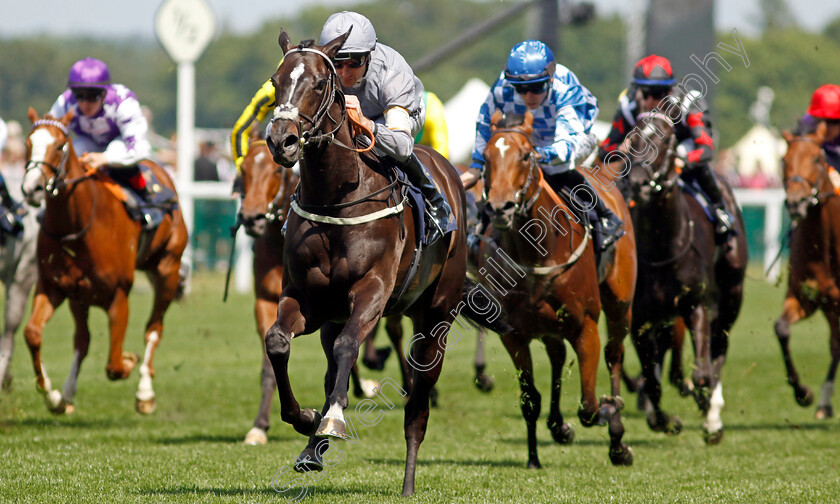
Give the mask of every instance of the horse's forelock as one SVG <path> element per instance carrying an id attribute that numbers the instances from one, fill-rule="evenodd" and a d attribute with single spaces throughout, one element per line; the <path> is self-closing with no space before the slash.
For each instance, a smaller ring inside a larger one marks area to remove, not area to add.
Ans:
<path id="1" fill-rule="evenodd" d="M 504 113 L 495 125 L 499 128 L 510 128 L 523 125 L 525 121 L 525 115 L 517 113 Z"/>
<path id="2" fill-rule="evenodd" d="M 315 43 L 314 39 L 307 39 L 301 41 L 298 46 L 298 49 L 308 48 L 312 48 L 315 47 Z"/>

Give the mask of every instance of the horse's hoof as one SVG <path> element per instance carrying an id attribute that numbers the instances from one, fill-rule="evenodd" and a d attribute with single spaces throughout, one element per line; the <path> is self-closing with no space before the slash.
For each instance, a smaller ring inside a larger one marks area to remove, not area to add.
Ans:
<path id="1" fill-rule="evenodd" d="M 251 446 L 266 445 L 268 441 L 267 438 L 266 432 L 262 429 L 254 427 L 246 434 L 243 444 Z"/>
<path id="2" fill-rule="evenodd" d="M 144 400 L 136 399 L 135 406 L 136 411 L 141 414 L 146 415 L 151 415 L 156 411 L 157 405 L 156 399 L 154 397 L 150 399 Z"/>
<path id="3" fill-rule="evenodd" d="M 583 426 L 588 428 L 596 425 L 600 425 L 602 421 L 602 417 L 599 407 L 591 410 L 587 410 L 581 407 L 578 411 L 578 416 Z"/>
<path id="4" fill-rule="evenodd" d="M 321 456 L 315 448 L 306 447 L 300 454 L 294 464 L 294 470 L 300 473 L 313 471 L 318 472 L 322 471 L 324 467 Z"/>
<path id="5" fill-rule="evenodd" d="M 486 393 L 492 391 L 494 384 L 494 379 L 483 373 L 476 376 L 474 383 L 477 388 L 482 392 Z"/>
<path id="6" fill-rule="evenodd" d="M 50 412 L 56 415 L 64 415 L 68 404 L 64 399 L 58 390 L 52 390 L 48 392 L 44 392 L 44 401 L 46 406 Z"/>
<path id="7" fill-rule="evenodd" d="M 372 370 L 380 371 L 384 370 L 386 362 L 392 351 L 391 347 L 376 348 L 376 360 L 367 359 L 363 357 L 362 362 L 364 366 Z"/>
<path id="8" fill-rule="evenodd" d="M 616 466 L 632 466 L 634 457 L 633 451 L 630 447 L 623 443 L 622 442 L 618 449 L 610 449 L 609 456 L 611 463 Z"/>
<path id="9" fill-rule="evenodd" d="M 817 408 L 815 416 L 817 420 L 824 420 L 833 417 L 833 410 L 832 406 L 828 405 L 829 406 L 821 406 Z"/>
<path id="10" fill-rule="evenodd" d="M 682 421 L 677 415 L 669 415 L 664 412 L 654 412 L 647 415 L 647 421 L 650 428 L 656 432 L 662 432 L 668 435 L 677 435 L 682 431 L 683 425 Z"/>
<path id="11" fill-rule="evenodd" d="M 378 381 L 361 378 L 360 381 L 360 386 L 362 390 L 363 397 L 367 398 L 371 398 L 375 397 L 380 385 Z"/>
<path id="12" fill-rule="evenodd" d="M 527 465 L 527 469 L 541 469 L 542 467 L 537 457 L 534 458 L 529 460 Z"/>
<path id="13" fill-rule="evenodd" d="M 70 415 L 74 414 L 75 410 L 75 408 L 73 404 L 69 403 L 67 403 L 65 407 L 64 414 L 66 415 Z"/>
<path id="14" fill-rule="evenodd" d="M 560 444 L 569 444 L 575 439 L 575 433 L 573 427 L 568 423 L 557 424 L 559 423 L 548 421 L 548 427 L 554 440 Z"/>
<path id="15" fill-rule="evenodd" d="M 346 428 L 345 422 L 336 418 L 326 417 L 322 419 L 318 428 L 314 435 L 321 438 L 330 437 L 335 437 L 341 439 L 347 439 Z"/>
<path id="16" fill-rule="evenodd" d="M 694 386 L 693 382 L 685 378 L 678 386 L 679 394 L 684 397 L 690 396 L 694 390 Z"/>
<path id="17" fill-rule="evenodd" d="M 800 406 L 804 407 L 808 407 L 813 403 L 814 399 L 814 395 L 812 391 L 806 386 L 802 386 L 801 389 L 795 390 L 795 397 L 796 401 Z"/>
<path id="18" fill-rule="evenodd" d="M 305 409 L 300 412 L 300 417 L 298 423 L 291 422 L 295 430 L 299 433 L 309 437 L 313 436 L 318 428 L 322 421 L 322 416 L 318 411 L 311 409 Z"/>
<path id="19" fill-rule="evenodd" d="M 714 433 L 707 433 L 709 432 L 704 433 L 704 440 L 707 445 L 716 445 L 720 443 L 723 437 L 724 432 L 722 428 Z"/>

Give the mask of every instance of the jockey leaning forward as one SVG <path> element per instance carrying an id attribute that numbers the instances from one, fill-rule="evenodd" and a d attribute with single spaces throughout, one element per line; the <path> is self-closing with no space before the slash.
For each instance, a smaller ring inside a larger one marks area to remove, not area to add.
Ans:
<path id="1" fill-rule="evenodd" d="M 634 68 L 632 83 L 619 97 L 619 105 L 608 136 L 600 145 L 599 158 L 603 161 L 621 145 L 630 132 L 636 125 L 639 114 L 656 110 L 663 111 L 675 105 L 679 107 L 680 119 L 674 123 L 674 132 L 677 142 L 688 147 L 683 173 L 696 181 L 710 201 L 716 235 L 724 236 L 732 232 L 732 220 L 724 207 L 723 197 L 711 165 L 714 153 L 714 148 L 706 104 L 699 92 L 681 87 L 674 89 L 675 80 L 670 61 L 662 56 L 649 55 L 638 62 Z M 628 188 L 625 183 L 622 191 L 626 198 Z"/>
<path id="2" fill-rule="evenodd" d="M 175 195 L 163 187 L 159 195 L 152 194 L 138 164 L 142 160 L 150 158 L 151 146 L 147 138 L 148 124 L 135 94 L 122 84 L 111 83 L 109 70 L 105 62 L 89 57 L 75 62 L 68 73 L 67 88 L 56 100 L 49 112 L 53 117 L 60 118 L 70 111 L 75 113 L 68 127 L 76 134 L 73 140 L 75 151 L 80 154 L 80 160 L 91 168 L 96 169 L 106 167 L 109 175 L 122 185 L 130 187 L 138 196 L 147 201 L 151 199 L 171 200 Z M 150 221 L 148 216 L 144 216 L 146 228 L 155 227 L 156 223 Z"/>
<path id="3" fill-rule="evenodd" d="M 825 84 L 813 92 L 807 113 L 802 120 L 803 126 L 808 130 L 815 130 L 819 122 L 824 122 L 826 126 L 826 132 L 822 147 L 825 153 L 828 164 L 836 170 L 840 170 L 840 86 L 832 84 Z"/>
<path id="4" fill-rule="evenodd" d="M 594 201 L 587 202 L 586 206 L 596 211 L 601 229 L 601 241 L 595 245 L 598 250 L 605 250 L 624 234 L 621 220 L 611 212 L 596 194 L 588 180 L 574 168 L 589 156 L 597 143 L 590 131 L 598 113 L 597 100 L 569 69 L 556 63 L 552 51 L 541 41 L 527 40 L 514 46 L 510 52 L 505 68 L 491 87 L 488 97 L 481 107 L 477 121 L 475 146 L 469 171 L 461 178 L 466 186 L 470 186 L 479 173 L 483 173 L 485 161 L 483 153 L 491 134 L 490 123 L 493 114 L 497 109 L 507 114 L 523 114 L 529 110 L 534 119 L 531 141 L 540 157 L 540 166 L 549 184 L 558 194 L 562 188 L 586 187 L 586 191 L 574 191 L 591 195 Z M 483 215 L 475 235 L 470 236 L 471 247 L 475 247 L 476 235 L 482 235 L 488 219 Z"/>

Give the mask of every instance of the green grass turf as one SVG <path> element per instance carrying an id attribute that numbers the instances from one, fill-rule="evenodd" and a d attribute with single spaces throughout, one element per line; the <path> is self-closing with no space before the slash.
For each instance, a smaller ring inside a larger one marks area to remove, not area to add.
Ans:
<path id="1" fill-rule="evenodd" d="M 839 420 L 815 421 L 813 408 L 799 408 L 785 379 L 778 344 L 772 330 L 784 293 L 783 287 L 750 278 L 744 308 L 730 340 L 729 360 L 724 368 L 725 436 L 720 446 L 706 446 L 702 439 L 701 420 L 693 400 L 681 398 L 673 387 L 666 384 L 664 406 L 684 419 L 685 431 L 673 437 L 651 432 L 630 394 L 624 414 L 627 440 L 636 453 L 633 467 L 615 468 L 608 461 L 606 427 L 582 428 L 575 415 L 579 394 L 576 364 L 568 364 L 561 406 L 567 420 L 575 425 L 576 439 L 570 446 L 555 445 L 545 425 L 549 396 L 549 368 L 541 343 L 532 344 L 543 407 L 538 429 L 541 470 L 526 470 L 526 432 L 519 407 L 514 368 L 496 336 L 489 336 L 487 348 L 488 371 L 496 377 L 496 387 L 489 395 L 478 392 L 471 383 L 474 338 L 469 335 L 448 351 L 439 387 L 441 405 L 431 413 L 428 433 L 421 447 L 414 502 L 725 503 L 840 502 Z M 241 441 L 251 425 L 259 402 L 260 344 L 254 326 L 252 296 L 234 294 L 225 305 L 221 303 L 222 275 L 208 274 L 195 277 L 191 296 L 170 308 L 156 362 L 159 409 L 152 417 L 140 417 L 132 407 L 139 374 L 120 382 L 108 382 L 104 372 L 108 345 L 106 318 L 101 311 L 91 312 L 92 348 L 80 374 L 75 415 L 60 417 L 49 414 L 35 388 L 29 353 L 19 333 L 13 362 L 14 390 L 0 395 L 0 502 L 98 503 L 103 502 L 285 502 L 293 491 L 283 495 L 272 490 L 272 477 L 292 463 L 306 441 L 280 420 L 276 397 L 268 447 L 242 446 Z M 383 420 L 372 428 L 357 424 L 359 442 L 339 444 L 343 459 L 307 483 L 307 503 L 399 502 L 405 453 L 401 407 L 385 411 Z M 311 335 L 293 341 L 291 369 L 296 396 L 303 407 L 318 407 L 323 403 L 322 378 L 326 366 L 317 337 Z M 792 348 L 803 379 L 817 393 L 828 364 L 827 327 L 819 315 L 793 328 Z M 69 370 L 72 348 L 72 324 L 65 304 L 44 331 L 43 360 L 57 389 Z M 149 289 L 139 282 L 131 298 L 132 314 L 125 349 L 142 353 L 141 331 L 150 303 Z M 400 377 L 393 358 L 383 372 L 363 371 L 368 378 Z M 635 373 L 640 367 L 628 339 L 628 368 Z M 602 357 L 597 393 L 608 391 Z M 295 476 L 281 472 L 278 478 L 285 484 Z"/>

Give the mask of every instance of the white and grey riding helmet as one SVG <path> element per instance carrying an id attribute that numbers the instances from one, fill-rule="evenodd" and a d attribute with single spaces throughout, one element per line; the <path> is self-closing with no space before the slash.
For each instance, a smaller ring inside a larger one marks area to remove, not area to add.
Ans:
<path id="1" fill-rule="evenodd" d="M 358 13 L 350 11 L 343 11 L 331 15 L 324 24 L 320 37 L 320 44 L 324 45 L 345 33 L 352 27 L 350 34 L 335 57 L 336 60 L 349 59 L 351 55 L 368 54 L 374 49 L 377 41 L 375 30 L 371 22 L 364 16 Z"/>

